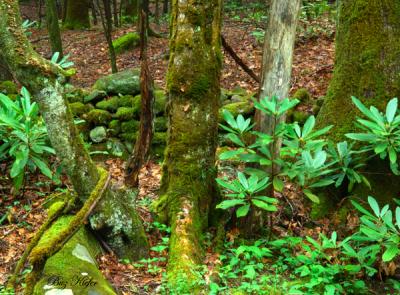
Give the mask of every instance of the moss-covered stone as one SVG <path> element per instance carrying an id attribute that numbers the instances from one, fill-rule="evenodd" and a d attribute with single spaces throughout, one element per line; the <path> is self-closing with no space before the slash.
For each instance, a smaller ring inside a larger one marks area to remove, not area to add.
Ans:
<path id="1" fill-rule="evenodd" d="M 159 145 L 165 145 L 166 143 L 167 133 L 163 132 L 155 132 L 153 136 L 152 144 Z"/>
<path id="2" fill-rule="evenodd" d="M 128 133 L 122 133 L 120 134 L 120 138 L 127 142 L 132 143 L 136 142 L 136 141 L 138 134 L 137 132 L 132 132 Z"/>
<path id="3" fill-rule="evenodd" d="M 121 125 L 121 131 L 124 133 L 133 133 L 138 131 L 140 126 L 140 121 L 134 120 L 129 120 L 131 121 L 123 122 Z"/>
<path id="4" fill-rule="evenodd" d="M 310 115 L 306 112 L 305 111 L 301 111 L 295 110 L 297 111 L 294 111 L 292 116 L 293 120 L 293 122 L 298 122 L 300 124 L 304 124 L 307 119 Z"/>
<path id="5" fill-rule="evenodd" d="M 300 88 L 294 93 L 293 98 L 297 99 L 299 100 L 301 104 L 308 104 L 310 102 L 311 98 L 311 96 L 308 90 L 304 88 Z"/>
<path id="6" fill-rule="evenodd" d="M 154 122 L 154 127 L 156 132 L 165 132 L 167 130 L 168 126 L 167 127 L 168 121 L 166 117 L 157 117 Z"/>
<path id="7" fill-rule="evenodd" d="M 96 109 L 94 109 L 87 113 L 88 114 L 83 115 L 83 118 L 89 122 L 94 124 L 97 125 L 102 125 L 107 126 L 107 124 L 111 121 L 112 117 L 112 116 L 108 111 Z"/>
<path id="8" fill-rule="evenodd" d="M 4 82 L 0 82 L 0 92 L 7 95 L 12 94 L 17 94 L 18 92 L 17 87 L 15 83 L 11 81 L 2 81 Z"/>
<path id="9" fill-rule="evenodd" d="M 118 135 L 121 131 L 121 122 L 118 120 L 112 120 L 109 124 L 108 126 L 110 134 L 114 135 L 114 136 Z"/>
<path id="10" fill-rule="evenodd" d="M 136 109 L 135 108 L 125 107 L 122 107 L 118 108 L 116 113 L 115 116 L 118 120 L 124 121 L 131 120 L 138 117 L 138 113 Z"/>
<path id="11" fill-rule="evenodd" d="M 220 109 L 219 114 L 219 122 L 224 122 L 223 115 L 223 110 L 227 110 L 232 113 L 234 117 L 239 116 L 237 115 L 242 114 L 244 116 L 249 116 L 253 114 L 254 112 L 254 106 L 251 102 L 247 101 L 243 101 L 243 102 L 230 103 L 230 104 L 225 105 Z"/>
<path id="12" fill-rule="evenodd" d="M 115 112 L 118 109 L 119 105 L 119 98 L 118 96 L 114 96 L 108 99 L 105 99 L 101 101 L 96 104 L 96 108 L 109 111 L 111 112 Z"/>
<path id="13" fill-rule="evenodd" d="M 118 106 L 121 107 L 133 107 L 134 99 L 135 98 L 131 95 L 125 95 L 120 97 L 119 96 L 119 101 Z"/>
<path id="14" fill-rule="evenodd" d="M 69 106 L 71 111 L 74 116 L 80 116 L 90 111 L 91 110 L 90 106 L 86 105 L 81 102 L 73 102 L 75 103 L 70 103 Z"/>
<path id="15" fill-rule="evenodd" d="M 112 43 L 116 53 L 118 54 L 127 51 L 136 47 L 140 44 L 140 38 L 139 34 L 132 32 L 130 32 L 114 40 L 113 41 Z"/>
<path id="16" fill-rule="evenodd" d="M 140 69 L 128 69 L 130 70 L 123 71 L 103 77 L 97 80 L 93 86 L 94 90 L 104 91 L 109 94 L 113 94 L 134 95 L 140 93 Z"/>
<path id="17" fill-rule="evenodd" d="M 67 99 L 70 103 L 79 102 L 84 102 L 84 98 L 88 95 L 87 91 L 81 88 L 70 87 L 66 92 L 65 95 Z"/>
<path id="18" fill-rule="evenodd" d="M 164 113 L 166 105 L 167 97 L 164 90 L 155 90 L 154 92 L 155 100 L 154 111 L 155 115 L 160 115 Z"/>
<path id="19" fill-rule="evenodd" d="M 46 261 L 42 274 L 34 289 L 34 295 L 56 294 L 57 290 L 61 292 L 64 288 L 63 292 L 70 290 L 71 294 L 86 294 L 115 295 L 116 293 L 110 284 L 106 280 L 97 266 L 96 258 L 101 252 L 101 247 L 89 231 L 83 226 L 60 250 Z M 59 232 L 66 228 L 73 218 L 72 216 L 65 216 L 58 219 L 42 237 L 39 242 L 38 247 L 48 244 L 55 237 L 59 234 Z M 49 284 L 49 280 L 53 280 L 63 284 Z M 80 284 L 75 284 L 79 280 L 86 283 Z"/>
<path id="20" fill-rule="evenodd" d="M 96 90 L 96 89 L 94 90 L 84 97 L 84 102 L 86 103 L 91 102 L 95 102 L 102 99 L 103 98 L 107 97 L 107 93 L 106 92 L 101 90 Z"/>
<path id="21" fill-rule="evenodd" d="M 121 158 L 125 160 L 128 158 L 129 154 L 129 153 L 126 147 L 119 139 L 115 138 L 111 138 L 107 140 L 107 150 L 111 156 L 117 157 Z"/>
<path id="22" fill-rule="evenodd" d="M 107 132 L 106 128 L 102 126 L 97 126 L 99 127 L 96 127 L 90 131 L 90 137 L 93 142 L 98 143 L 104 141 L 107 137 Z"/>

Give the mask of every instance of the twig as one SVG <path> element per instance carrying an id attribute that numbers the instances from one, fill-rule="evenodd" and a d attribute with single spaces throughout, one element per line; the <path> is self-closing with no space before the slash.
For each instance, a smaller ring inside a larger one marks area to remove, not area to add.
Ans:
<path id="1" fill-rule="evenodd" d="M 240 67 L 250 76 L 258 83 L 260 83 L 260 79 L 259 76 L 256 75 L 253 70 L 248 67 L 245 63 L 236 53 L 233 49 L 227 42 L 223 35 L 221 35 L 222 44 L 224 48 Z"/>

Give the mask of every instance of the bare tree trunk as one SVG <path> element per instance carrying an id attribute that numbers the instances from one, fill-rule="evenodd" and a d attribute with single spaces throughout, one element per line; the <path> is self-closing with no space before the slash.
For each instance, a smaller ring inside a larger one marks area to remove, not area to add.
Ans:
<path id="1" fill-rule="evenodd" d="M 101 5 L 99 0 L 97 0 L 97 4 L 104 32 L 104 33 L 108 46 L 110 61 L 112 70 L 112 74 L 118 72 L 118 70 L 116 62 L 116 56 L 114 47 L 112 43 L 112 20 L 111 5 L 110 0 L 102 0 L 103 5 L 104 15 L 103 14 Z"/>
<path id="2" fill-rule="evenodd" d="M 56 2 L 55 0 L 46 0 L 46 19 L 48 31 L 50 39 L 50 42 L 52 53 L 59 52 L 61 58 L 63 55 L 62 42 L 61 37 L 58 20 L 58 16 Z"/>
<path id="3" fill-rule="evenodd" d="M 168 278 L 172 285 L 177 286 L 184 279 L 191 290 L 184 290 L 190 293 L 195 292 L 195 286 L 191 286 L 196 280 L 195 268 L 201 263 L 203 254 L 202 250 L 201 239 L 203 229 L 208 226 L 209 216 L 213 201 L 218 195 L 215 180 L 216 175 L 215 156 L 217 142 L 220 87 L 219 83 L 221 64 L 220 37 L 222 0 L 208 0 L 204 1 L 192 0 L 183 1 L 173 0 L 172 4 L 170 54 L 167 89 L 169 93 L 168 111 L 169 125 L 161 189 L 163 194 L 156 206 L 160 213 L 167 215 L 171 228 L 170 247 L 168 269 Z"/>
<path id="4" fill-rule="evenodd" d="M 169 9 L 169 1 L 171 0 L 164 0 L 163 3 L 163 13 L 166 14 L 168 13 Z"/>
<path id="5" fill-rule="evenodd" d="M 95 2 L 95 0 L 90 0 L 90 4 L 91 12 L 93 20 L 93 24 L 96 25 L 98 24 L 97 15 L 96 7 Z"/>
<path id="6" fill-rule="evenodd" d="M 301 0 L 273 0 L 272 2 L 268 26 L 266 30 L 263 53 L 262 74 L 260 91 L 259 96 L 260 98 L 276 96 L 279 100 L 287 97 L 289 93 L 292 67 L 293 53 L 296 29 Z M 275 127 L 280 122 L 275 122 L 272 118 L 264 114 L 256 109 L 256 117 L 257 127 L 259 131 L 271 134 Z M 272 168 L 273 173 L 277 172 L 277 167 Z M 285 117 L 281 117 L 279 121 L 284 121 Z M 278 145 L 275 150 L 279 150 L 280 142 Z"/>
<path id="7" fill-rule="evenodd" d="M 90 27 L 89 10 L 89 0 L 67 0 L 66 16 L 64 26 L 64 27 L 68 29 L 82 29 Z"/>
<path id="8" fill-rule="evenodd" d="M 21 28 L 21 19 L 17 0 L 0 0 L 0 55 L 5 61 L 19 82 L 30 90 L 38 104 L 46 124 L 49 137 L 58 157 L 62 160 L 68 176 L 81 202 L 85 202 L 92 192 L 99 180 L 99 173 L 97 167 L 92 161 L 75 126 L 68 104 L 64 95 L 64 90 L 62 85 L 65 81 L 65 72 L 60 68 L 39 56 L 33 49 Z M 108 187 L 103 197 L 97 206 L 93 215 L 90 219 L 90 224 L 118 255 L 134 259 L 147 255 L 147 242 L 142 225 L 133 205 L 132 195 L 126 189 Z"/>
<path id="9" fill-rule="evenodd" d="M 117 0 L 112 0 L 113 11 L 113 15 L 114 25 L 115 27 L 119 27 L 118 10 Z"/>
<path id="10" fill-rule="evenodd" d="M 125 180 L 126 185 L 130 187 L 138 187 L 138 177 L 141 168 L 146 161 L 150 150 L 153 133 L 153 107 L 154 103 L 153 80 L 148 66 L 147 53 L 147 26 L 146 22 L 147 18 L 143 10 L 140 17 L 140 25 L 141 53 L 141 73 L 140 77 L 141 83 L 140 85 L 141 89 L 141 109 L 140 122 L 139 135 L 135 143 L 135 147 L 131 156 L 127 162 Z"/>

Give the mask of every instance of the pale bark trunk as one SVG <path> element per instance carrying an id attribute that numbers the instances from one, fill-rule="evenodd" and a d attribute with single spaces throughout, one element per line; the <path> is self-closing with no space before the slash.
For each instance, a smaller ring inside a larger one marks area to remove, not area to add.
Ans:
<path id="1" fill-rule="evenodd" d="M 301 0 L 272 0 L 268 26 L 266 31 L 263 51 L 262 74 L 260 91 L 259 95 L 260 99 L 266 97 L 271 97 L 276 96 L 279 100 L 288 97 L 290 86 L 294 45 L 297 22 L 300 8 Z M 273 118 L 266 115 L 258 110 L 256 110 L 256 120 L 258 130 L 266 133 L 271 134 L 279 122 L 275 122 Z M 286 119 L 282 116 L 279 121 L 283 121 Z M 281 145 L 278 142 L 277 151 Z M 272 171 L 274 172 L 277 170 L 273 168 Z"/>
<path id="2" fill-rule="evenodd" d="M 92 161 L 74 124 L 72 116 L 65 98 L 62 84 L 65 80 L 62 69 L 52 64 L 41 57 L 35 52 L 21 28 L 21 19 L 17 0 L 0 0 L 0 54 L 16 77 L 19 82 L 27 88 L 38 103 L 47 127 L 49 137 L 58 157 L 62 160 L 67 173 L 82 203 L 87 199 L 99 180 L 99 174 L 96 166 Z M 147 243 L 141 223 L 133 208 L 131 195 L 120 190 L 113 191 L 108 189 L 96 209 L 90 221 L 93 229 L 97 230 L 117 254 L 127 257 L 136 258 L 147 255 Z"/>

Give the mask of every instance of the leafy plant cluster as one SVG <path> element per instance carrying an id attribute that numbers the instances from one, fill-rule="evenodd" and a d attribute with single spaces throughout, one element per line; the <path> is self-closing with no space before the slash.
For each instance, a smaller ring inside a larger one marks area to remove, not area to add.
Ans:
<path id="1" fill-rule="evenodd" d="M 54 149 L 50 146 L 45 125 L 39 114 L 39 110 L 38 106 L 34 101 L 32 104 L 29 92 L 23 87 L 20 94 L 15 101 L 0 92 L 0 160 L 11 160 L 10 175 L 17 190 L 22 186 L 26 172 L 34 172 L 38 170 L 44 175 L 51 179 L 57 181 L 49 167 L 46 159 L 51 155 L 55 154 Z"/>
<path id="2" fill-rule="evenodd" d="M 250 119 L 245 120 L 241 114 L 236 119 L 227 110 L 223 114 L 228 126 L 220 125 L 228 132 L 227 137 L 237 148 L 225 152 L 220 155 L 220 160 L 235 160 L 248 165 L 241 171 L 237 172 L 237 176 L 233 180 L 216 179 L 220 186 L 225 190 L 227 199 L 220 203 L 217 207 L 222 209 L 235 208 L 237 217 L 246 216 L 253 208 L 257 207 L 267 211 L 276 211 L 276 199 L 274 199 L 274 191 L 282 192 L 284 185 L 283 180 L 287 179 L 298 186 L 306 197 L 315 202 L 319 203 L 319 198 L 314 194 L 315 189 L 332 185 L 338 187 L 346 183 L 350 192 L 355 184 L 370 186 L 368 179 L 362 174 L 362 169 L 370 158 L 378 156 L 382 159 L 388 159 L 392 172 L 398 176 L 397 154 L 400 150 L 400 118 L 397 98 L 392 99 L 387 105 L 385 114 L 381 112 L 372 105 L 369 109 L 356 98 L 352 98 L 354 104 L 366 118 L 357 118 L 357 125 L 362 132 L 345 134 L 351 141 L 345 141 L 334 144 L 322 138 L 333 126 L 328 126 L 319 130 L 315 129 L 315 116 L 310 116 L 302 127 L 297 123 L 285 123 L 284 118 L 286 113 L 298 104 L 298 100 L 270 98 L 266 97 L 259 102 L 254 101 L 255 107 L 271 118 L 274 127 L 271 134 L 254 131 Z M 360 142 L 358 150 L 354 148 L 355 142 Z M 249 133 L 255 140 L 249 141 Z M 282 147 L 277 146 L 281 141 Z M 255 163 L 259 168 L 254 168 Z"/>
<path id="3" fill-rule="evenodd" d="M 298 237 L 287 237 L 272 241 L 259 240 L 251 245 L 242 245 L 236 248 L 228 243 L 226 253 L 220 256 L 222 264 L 218 272 L 218 278 L 208 286 L 212 293 L 224 292 L 233 287 L 248 294 L 273 294 L 284 291 L 290 294 L 322 294 L 326 295 L 343 294 L 371 294 L 368 280 L 383 270 L 387 269 L 385 275 L 390 276 L 390 265 L 399 257 L 400 235 L 400 207 L 396 208 L 393 214 L 388 205 L 380 208 L 375 199 L 369 196 L 368 201 L 372 213 L 356 202 L 352 202 L 356 209 L 362 214 L 360 225 L 357 232 L 339 242 L 337 233 L 333 232 L 330 237 L 320 233 L 318 240 L 308 236 L 304 238 Z M 390 291 L 396 290 L 400 292 L 400 284 L 393 280 L 388 280 L 386 287 Z"/>

